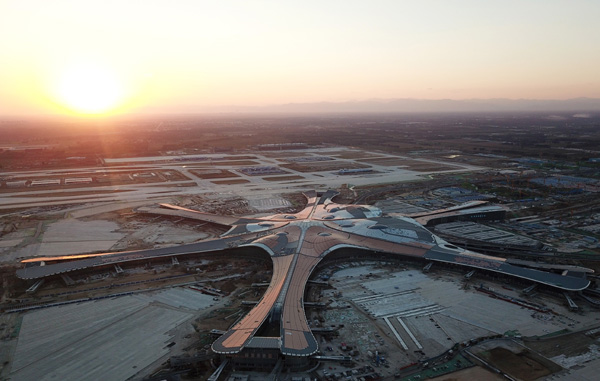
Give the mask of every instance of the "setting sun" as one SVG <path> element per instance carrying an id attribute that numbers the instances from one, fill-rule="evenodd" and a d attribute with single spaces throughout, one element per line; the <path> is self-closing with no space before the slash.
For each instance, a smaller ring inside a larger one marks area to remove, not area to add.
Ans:
<path id="1" fill-rule="evenodd" d="M 73 112 L 81 114 L 100 114 L 109 112 L 119 106 L 123 101 L 124 95 L 124 91 L 115 74 L 108 69 L 99 65 L 87 63 L 68 68 L 59 78 L 56 88 L 57 103 Z"/>

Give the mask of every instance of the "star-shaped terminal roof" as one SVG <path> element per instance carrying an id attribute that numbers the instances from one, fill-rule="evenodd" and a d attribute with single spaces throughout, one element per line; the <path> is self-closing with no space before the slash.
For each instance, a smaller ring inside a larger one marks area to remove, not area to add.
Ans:
<path id="1" fill-rule="evenodd" d="M 532 268 L 529 262 L 527 268 L 508 263 L 506 259 L 484 255 L 456 247 L 437 237 L 411 218 L 383 216 L 378 208 L 371 206 L 344 205 L 331 202 L 338 192 L 328 191 L 319 197 L 315 191 L 305 192 L 308 203 L 303 210 L 295 214 L 280 214 L 258 218 L 242 218 L 212 215 L 172 205 L 162 204 L 160 209 L 145 209 L 146 212 L 167 215 L 173 215 L 230 226 L 230 230 L 220 238 L 175 247 L 127 252 L 88 255 L 78 260 L 26 267 L 17 271 L 17 276 L 23 279 L 37 279 L 84 269 L 153 258 L 215 252 L 238 247 L 252 246 L 262 248 L 270 255 L 273 263 L 273 275 L 267 290 L 255 307 L 212 345 L 214 352 L 225 354 L 237 354 L 251 342 L 261 325 L 269 318 L 280 321 L 279 347 L 283 355 L 308 356 L 318 351 L 318 345 L 308 325 L 304 309 L 303 298 L 306 283 L 318 263 L 331 252 L 341 248 L 362 249 L 376 253 L 421 258 L 428 261 L 443 262 L 505 274 L 569 291 L 581 290 L 590 285 L 584 274 L 565 271 L 561 274 Z"/>

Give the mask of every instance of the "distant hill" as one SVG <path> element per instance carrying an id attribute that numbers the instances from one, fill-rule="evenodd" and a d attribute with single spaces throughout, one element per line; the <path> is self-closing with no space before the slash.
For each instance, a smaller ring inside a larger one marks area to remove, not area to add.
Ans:
<path id="1" fill-rule="evenodd" d="M 600 98 L 575 98 L 564 100 L 541 100 L 521 99 L 517 100 L 505 99 L 481 99 L 459 100 L 444 99 L 436 100 L 404 99 L 376 99 L 359 101 L 339 102 L 293 103 L 260 107 L 228 106 L 216 107 L 206 111 L 221 112 L 271 112 L 294 113 L 344 113 L 348 112 L 367 113 L 375 112 L 400 113 L 469 112 L 600 112 Z"/>

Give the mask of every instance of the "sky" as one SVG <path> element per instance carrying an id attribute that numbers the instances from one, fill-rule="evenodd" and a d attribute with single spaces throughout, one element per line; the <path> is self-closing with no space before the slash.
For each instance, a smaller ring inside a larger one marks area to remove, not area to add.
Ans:
<path id="1" fill-rule="evenodd" d="M 323 0 L 317 1 L 205 0 L 0 0 L 0 114 L 89 113 L 199 112 L 223 105 L 256 106 L 312 102 L 336 102 L 393 98 L 444 99 L 502 98 L 517 99 L 564 99 L 580 97 L 600 98 L 600 1 L 596 0 Z"/>

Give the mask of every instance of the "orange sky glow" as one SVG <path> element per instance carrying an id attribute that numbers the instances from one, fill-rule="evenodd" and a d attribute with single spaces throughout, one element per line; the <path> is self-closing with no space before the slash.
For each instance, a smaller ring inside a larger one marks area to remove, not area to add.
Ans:
<path id="1" fill-rule="evenodd" d="M 503 0 L 343 1 L 204 1 L 22 0 L 0 2 L 0 115 L 23 114 L 61 114 L 96 115 L 125 113 L 202 112 L 224 105 L 259 106 L 300 102 L 335 102 L 381 98 L 451 99 L 492 98 L 564 99 L 579 97 L 600 98 L 600 22 L 600 2 L 583 0 Z"/>

